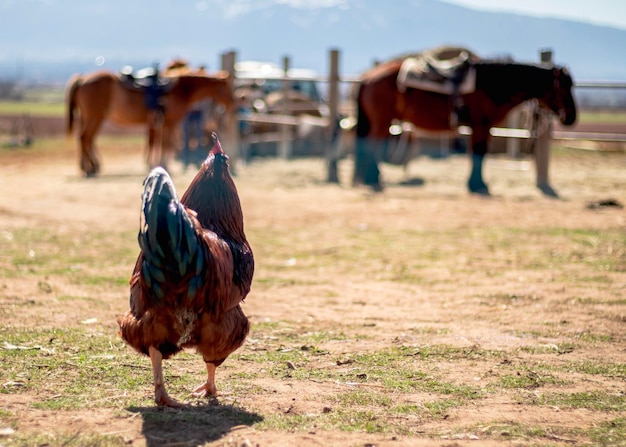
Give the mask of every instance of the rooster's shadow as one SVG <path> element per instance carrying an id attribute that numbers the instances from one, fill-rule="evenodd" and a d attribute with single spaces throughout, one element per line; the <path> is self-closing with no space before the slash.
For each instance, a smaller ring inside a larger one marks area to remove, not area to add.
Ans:
<path id="1" fill-rule="evenodd" d="M 143 420 L 142 431 L 148 447 L 154 447 L 174 443 L 178 445 L 193 446 L 200 446 L 213 441 L 219 440 L 237 426 L 250 426 L 256 423 L 263 421 L 263 417 L 257 414 L 232 405 L 221 404 L 215 399 L 205 404 L 191 406 L 181 409 L 175 409 L 155 407 L 127 407 L 128 412 L 141 414 Z"/>

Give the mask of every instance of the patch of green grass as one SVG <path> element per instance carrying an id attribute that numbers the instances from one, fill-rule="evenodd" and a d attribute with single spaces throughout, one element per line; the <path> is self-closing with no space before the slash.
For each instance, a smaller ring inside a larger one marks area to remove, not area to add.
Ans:
<path id="1" fill-rule="evenodd" d="M 57 276 L 69 279 L 73 283 L 102 287 L 108 285 L 118 286 L 127 285 L 131 267 L 138 252 L 135 240 L 137 236 L 128 232 L 92 232 L 88 233 L 66 232 L 26 228 L 17 228 L 6 232 L 1 254 L 8 261 L 0 264 L 0 277 L 11 278 L 29 276 L 45 277 L 50 276 Z"/>
<path id="2" fill-rule="evenodd" d="M 0 115 L 22 115 L 54 117 L 63 117 L 65 112 L 65 105 L 61 97 L 61 101 L 47 102 L 49 101 L 0 101 Z"/>
<path id="3" fill-rule="evenodd" d="M 499 359 L 507 356 L 506 352 L 498 350 L 490 350 L 481 348 L 478 346 L 462 347 L 444 344 L 439 344 L 435 345 L 427 345 L 416 348 L 397 348 L 405 355 L 411 356 L 412 355 L 417 356 L 423 360 L 444 358 L 450 360 L 457 360 L 461 359 L 470 360 L 488 360 Z"/>
<path id="4" fill-rule="evenodd" d="M 383 227 L 374 229 L 344 228 L 333 232 L 308 227 L 287 232 L 265 230 L 257 234 L 253 228 L 249 239 L 263 241 L 254 252 L 265 261 L 266 270 L 260 271 L 256 279 L 260 287 L 283 287 L 310 285 L 296 278 L 309 276 L 312 270 L 322 271 L 331 265 L 334 273 L 357 278 L 364 277 L 404 284 L 430 286 L 449 283 L 449 277 L 459 273 L 466 275 L 469 271 L 481 271 L 490 278 L 504 275 L 503 264 L 509 269 L 551 271 L 558 275 L 570 275 L 560 270 L 573 265 L 585 266 L 587 272 L 576 277 L 576 281 L 597 282 L 610 286 L 614 278 L 608 273 L 626 271 L 626 238 L 619 229 L 594 230 L 562 228 L 526 229 L 511 227 L 491 227 L 432 230 L 409 230 L 405 228 Z M 526 296 L 504 292 L 493 297 L 504 302 L 519 303 L 537 298 L 532 295 Z M 440 277 L 432 276 L 432 268 L 450 273 Z M 449 262 L 458 258 L 458 253 L 463 253 L 462 262 Z M 324 283 L 324 275 L 319 275 L 318 285 Z M 530 244 L 520 244 L 520 239 L 528 240 Z"/>
<path id="5" fill-rule="evenodd" d="M 41 446 L 78 447 L 122 447 L 128 445 L 128 441 L 123 436 L 86 434 L 79 432 L 72 434 L 42 434 L 27 436 L 23 436 L 18 433 L 10 437 L 6 446 L 35 447 Z"/>
<path id="6" fill-rule="evenodd" d="M 594 444 L 599 446 L 606 447 L 611 446 L 626 445 L 626 418 L 623 417 L 600 423 L 591 428 L 590 433 L 590 437 Z"/>
<path id="7" fill-rule="evenodd" d="M 609 334 L 599 334 L 587 332 L 582 332 L 575 337 L 583 342 L 592 343 L 610 343 L 615 341 L 613 337 Z"/>
<path id="8" fill-rule="evenodd" d="M 451 329 L 444 327 L 431 327 L 425 326 L 423 327 L 416 327 L 408 329 L 412 333 L 422 335 L 445 335 L 450 333 Z"/>
<path id="9" fill-rule="evenodd" d="M 498 304 L 506 304 L 523 303 L 535 301 L 538 298 L 534 295 L 530 295 L 514 293 L 510 293 L 500 292 L 502 293 L 491 294 L 484 296 L 484 303 L 489 305 Z"/>
<path id="10" fill-rule="evenodd" d="M 507 389 L 532 389 L 542 387 L 549 384 L 551 385 L 556 384 L 564 384 L 564 381 L 553 376 L 554 375 L 540 373 L 533 371 L 527 370 L 522 372 L 518 372 L 514 374 L 506 374 L 499 377 L 498 382 L 499 387 Z"/>
<path id="11" fill-rule="evenodd" d="M 282 321 L 280 322 L 264 322 L 254 323 L 251 329 L 251 337 L 267 346 L 282 347 L 284 351 L 287 344 L 291 349 L 316 350 L 315 346 L 333 341 L 345 341 L 350 338 L 342 331 L 321 331 L 317 330 L 313 327 L 295 326 Z"/>
<path id="12" fill-rule="evenodd" d="M 562 427 L 539 426 L 513 422 L 511 421 L 496 422 L 488 425 L 480 425 L 476 426 L 475 431 L 480 433 L 481 437 L 487 437 L 493 439 L 505 441 L 522 440 L 527 442 L 523 445 L 559 445 L 561 444 L 544 444 L 545 441 L 552 442 L 564 442 L 562 441 L 576 442 L 580 434 L 580 430 L 573 430 Z M 534 444 L 531 440 L 542 441 L 540 444 Z"/>
<path id="13" fill-rule="evenodd" d="M 398 432 L 401 434 L 407 434 L 409 430 L 403 430 L 395 424 L 389 424 L 386 417 L 379 415 L 376 411 L 370 410 L 354 410 L 347 408 L 343 408 L 339 411 L 329 413 L 329 418 L 332 426 L 342 431 L 349 432 L 380 433 Z"/>
<path id="14" fill-rule="evenodd" d="M 569 408 L 574 409 L 583 408 L 591 410 L 607 412 L 619 412 L 626 411 L 626 399 L 622 393 L 614 394 L 609 393 L 599 390 L 594 390 L 588 392 L 566 393 L 546 393 L 542 395 L 537 399 L 536 403 L 540 405 L 551 406 L 562 408 Z"/>
<path id="15" fill-rule="evenodd" d="M 136 354 L 126 347 L 122 341 L 113 335 L 89 332 L 82 329 L 19 329 L 12 327 L 1 327 L 3 335 L 0 339 L 0 361 L 4 366 L 0 372 L 0 383 L 9 384 L 0 388 L 0 392 L 16 394 L 25 392 L 38 394 L 39 398 L 32 406 L 43 409 L 69 409 L 120 406 L 130 401 L 124 396 L 125 392 L 134 392 L 152 382 L 150 366 L 147 362 L 141 362 Z"/>
<path id="16" fill-rule="evenodd" d="M 432 373 L 421 371 L 423 360 L 436 353 L 442 356 L 460 356 L 472 358 L 491 355 L 445 346 L 434 346 L 421 353 L 414 348 L 397 347 L 350 355 L 342 355 L 332 365 L 327 357 L 330 353 L 304 344 L 299 348 L 288 348 L 283 347 L 272 351 L 248 351 L 239 358 L 257 363 L 263 366 L 259 373 L 235 374 L 241 380 L 253 380 L 261 376 L 269 376 L 281 380 L 313 381 L 317 383 L 337 383 L 347 387 L 348 391 L 339 393 L 326 404 L 328 411 L 312 415 L 290 414 L 279 417 L 270 416 L 261 424 L 262 428 L 284 430 L 304 430 L 314 427 L 326 430 L 361 431 L 371 433 L 390 433 L 403 434 L 411 433 L 413 429 L 405 427 L 401 419 L 389 421 L 388 412 L 408 417 L 423 419 L 443 417 L 449 409 L 483 397 L 485 392 L 478 387 L 446 380 Z M 432 397 L 432 401 L 418 405 L 405 401 L 405 396 L 414 393 L 424 393 Z M 272 323 L 263 325 L 266 330 L 277 332 L 285 329 L 284 325 Z M 315 334 L 315 338 L 321 337 L 322 341 L 332 339 L 337 334 Z"/>
<path id="17" fill-rule="evenodd" d="M 573 299 L 575 303 L 585 305 L 602 305 L 617 306 L 621 306 L 626 305 L 626 298 L 622 299 L 597 299 L 586 297 L 577 297 Z M 570 302 L 569 298 L 567 302 Z"/>
<path id="18" fill-rule="evenodd" d="M 280 277 L 275 273 L 270 277 L 261 277 L 257 279 L 255 277 L 255 286 L 264 287 L 285 287 L 308 286 L 312 286 L 322 284 L 324 284 L 324 281 L 303 280 L 295 278 L 287 277 Z M 279 268 L 275 268 L 275 272 L 280 270 Z"/>
<path id="19" fill-rule="evenodd" d="M 626 363 L 615 362 L 589 359 L 587 360 L 577 361 L 558 366 L 552 365 L 547 365 L 545 366 L 556 370 L 581 373 L 589 375 L 600 375 L 608 377 L 612 377 L 626 379 Z"/>
<path id="20" fill-rule="evenodd" d="M 561 342 L 557 344 L 549 344 L 529 346 L 522 346 L 517 349 L 521 352 L 524 352 L 532 354 L 552 354 L 559 355 L 572 352 L 578 349 L 579 345 L 575 343 L 567 342 Z"/>
<path id="21" fill-rule="evenodd" d="M 334 430 L 352 433 L 356 432 L 369 433 L 390 433 L 408 435 L 413 431 L 411 427 L 397 422 L 389 421 L 386 415 L 387 407 L 383 410 L 379 408 L 371 409 L 348 407 L 340 407 L 334 408 L 326 407 L 326 409 L 314 414 L 294 414 L 290 413 L 269 415 L 263 422 L 255 425 L 256 428 L 266 430 L 297 431 L 301 432 L 323 430 Z"/>
<path id="22" fill-rule="evenodd" d="M 335 366 L 321 366 L 315 359 L 320 353 L 309 349 L 303 350 L 292 349 L 269 352 L 245 353 L 246 360 L 262 364 L 268 375 L 291 380 L 309 380 L 342 383 L 355 389 L 336 395 L 331 411 L 313 416 L 291 415 L 287 418 L 268 417 L 262 425 L 266 428 L 303 430 L 314 425 L 319 428 L 382 433 L 386 432 L 403 433 L 407 430 L 400 424 L 390 423 L 383 414 L 388 411 L 423 418 L 441 417 L 451 408 L 460 406 L 471 400 L 481 398 L 484 394 L 481 389 L 461 383 L 447 381 L 419 369 L 420 358 L 414 349 L 392 348 L 344 357 L 337 361 Z M 431 401 L 418 406 L 402 401 L 403 393 L 423 392 L 436 397 Z M 455 351 L 450 347 L 432 347 L 429 356 L 435 350 L 442 355 L 467 356 L 468 352 Z"/>
<path id="23" fill-rule="evenodd" d="M 438 399 L 431 402 L 427 402 L 423 404 L 426 409 L 431 417 L 444 417 L 450 409 L 462 406 L 467 403 L 465 399 L 451 398 L 446 399 Z"/>
<path id="24" fill-rule="evenodd" d="M 581 123 L 626 123 L 626 113 L 618 111 L 589 111 L 581 110 L 579 119 Z"/>
<path id="25" fill-rule="evenodd" d="M 574 348 L 578 345 L 585 343 L 609 343 L 615 341 L 613 336 L 609 334 L 605 334 L 586 332 L 582 332 L 570 333 L 555 325 L 545 325 L 543 330 L 512 331 L 507 332 L 512 333 L 517 337 L 538 339 L 542 338 L 549 339 L 562 338 L 567 337 L 569 340 L 554 345 L 556 352 L 564 352 L 569 347 Z"/>
<path id="26" fill-rule="evenodd" d="M 339 394 L 336 398 L 336 401 L 343 406 L 347 406 L 351 408 L 372 406 L 379 407 L 388 407 L 393 403 L 391 396 L 384 394 L 358 389 L 352 392 Z"/>

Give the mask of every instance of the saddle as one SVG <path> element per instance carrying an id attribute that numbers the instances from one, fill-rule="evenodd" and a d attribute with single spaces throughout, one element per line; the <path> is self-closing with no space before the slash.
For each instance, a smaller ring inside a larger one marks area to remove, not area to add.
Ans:
<path id="1" fill-rule="evenodd" d="M 406 58 L 402 64 L 398 74 L 397 81 L 398 88 L 402 93 L 408 88 L 415 88 L 455 96 L 462 94 L 474 92 L 476 76 L 473 64 L 479 58 L 469 50 L 461 47 L 441 47 L 420 54 L 414 57 Z"/>
<path id="2" fill-rule="evenodd" d="M 126 65 L 120 71 L 120 79 L 125 87 L 137 90 L 142 90 L 155 86 L 154 80 L 156 79 L 156 86 L 163 89 L 171 83 L 171 79 L 166 77 L 160 76 L 157 69 L 153 67 L 146 67 L 135 71 L 133 67 L 129 65 Z"/>
<path id="3" fill-rule="evenodd" d="M 163 115 L 164 109 L 164 104 L 163 95 L 169 91 L 173 85 L 172 79 L 166 77 L 160 76 L 157 67 L 147 67 L 134 72 L 133 66 L 124 66 L 120 72 L 121 85 L 128 89 L 142 92 L 144 96 L 144 102 L 147 109 L 156 111 Z"/>

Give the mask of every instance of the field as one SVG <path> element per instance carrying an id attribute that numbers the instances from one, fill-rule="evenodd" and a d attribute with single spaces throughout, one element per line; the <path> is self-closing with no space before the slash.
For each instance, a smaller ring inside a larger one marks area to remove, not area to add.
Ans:
<path id="1" fill-rule="evenodd" d="M 106 136 L 100 140 L 104 174 L 87 180 L 80 176 L 74 144 L 59 137 L 38 138 L 34 147 L 0 149 L 0 445 L 95 446 L 415 446 L 515 446 L 626 445 L 626 210 L 610 203 L 626 204 L 626 158 L 622 152 L 603 153 L 554 148 L 550 176 L 561 199 L 546 198 L 535 188 L 532 162 L 493 157 L 487 161 L 485 175 L 494 196 L 487 198 L 469 196 L 464 187 L 469 165 L 464 155 L 443 159 L 417 158 L 406 172 L 391 166 L 382 167 L 387 189 L 381 195 L 349 186 L 351 162 L 340 163 L 342 186 L 324 183 L 325 167 L 320 160 L 263 160 L 237 167 L 236 179 L 257 267 L 251 293 L 243 306 L 253 325 L 248 342 L 218 369 L 217 383 L 221 396 L 207 401 L 189 398 L 189 390 L 205 379 L 203 360 L 190 351 L 165 363 L 165 378 L 170 394 L 191 404 L 185 411 L 155 408 L 149 359 L 132 352 L 116 335 L 115 317 L 128 307 L 128 278 L 139 250 L 136 241 L 144 167 L 139 136 Z M 174 163 L 171 170 L 180 194 L 195 173 Z"/>

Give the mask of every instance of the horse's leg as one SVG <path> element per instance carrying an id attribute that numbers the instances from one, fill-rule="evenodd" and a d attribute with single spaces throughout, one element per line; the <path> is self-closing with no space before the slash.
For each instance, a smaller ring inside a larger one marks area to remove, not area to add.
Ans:
<path id="1" fill-rule="evenodd" d="M 149 170 L 159 165 L 161 154 L 156 152 L 161 150 L 163 134 L 164 118 L 162 110 L 148 110 L 147 117 L 148 133 L 147 150 L 146 159 Z"/>
<path id="2" fill-rule="evenodd" d="M 372 120 L 369 116 L 372 110 L 376 112 L 380 112 L 380 107 L 377 106 L 378 100 L 377 95 L 372 95 L 370 90 L 370 86 L 360 86 L 357 102 L 357 117 L 354 162 L 353 182 L 353 186 L 360 184 L 371 186 L 374 191 L 382 191 L 382 184 L 380 180 L 380 171 L 378 165 L 378 160 L 380 159 L 379 144 L 381 140 L 387 138 L 389 124 L 391 117 L 377 113 L 377 120 Z M 392 89 L 395 89 L 395 80 Z M 370 108 L 370 112 L 366 111 Z"/>
<path id="3" fill-rule="evenodd" d="M 369 186 L 375 191 L 379 192 L 383 190 L 383 186 L 381 182 L 379 164 L 386 149 L 389 140 L 384 136 L 382 138 L 376 136 L 381 134 L 384 135 L 387 131 L 388 127 L 384 127 L 384 131 L 380 131 L 376 133 L 376 129 L 372 126 L 372 131 L 366 136 L 357 136 L 355 146 L 355 166 L 353 176 L 353 185 L 363 184 Z"/>
<path id="4" fill-rule="evenodd" d="M 169 161 L 171 151 L 173 147 L 172 136 L 173 130 L 170 126 L 162 125 L 161 128 L 161 137 L 160 152 L 159 165 L 167 170 L 167 166 Z"/>
<path id="5" fill-rule="evenodd" d="M 87 153 L 86 146 L 81 137 L 79 143 L 81 147 L 80 160 L 80 169 L 84 172 L 85 176 L 90 177 L 94 175 L 93 166 L 90 162 Z"/>
<path id="6" fill-rule="evenodd" d="M 482 173 L 484 158 L 487 152 L 487 133 L 478 129 L 473 129 L 471 156 L 471 160 L 472 164 L 470 176 L 468 182 L 468 188 L 471 193 L 483 195 L 489 195 L 489 190 L 487 184 L 484 182 Z"/>
<path id="7" fill-rule="evenodd" d="M 86 125 L 82 124 L 79 133 L 80 159 L 80 168 L 88 178 L 95 174 L 93 164 L 90 159 L 89 153 L 89 149 L 93 141 L 93 137 L 87 133 Z"/>
<path id="8" fill-rule="evenodd" d="M 384 155 L 387 150 L 389 140 L 386 138 L 381 139 L 377 138 L 372 138 L 367 141 L 367 154 L 365 170 L 364 183 L 369 186 L 375 191 L 379 192 L 383 190 L 383 187 L 381 179 L 379 165 L 384 159 Z"/>
<path id="9" fill-rule="evenodd" d="M 191 129 L 192 125 L 191 120 L 188 115 L 183 122 L 183 139 L 182 158 L 183 168 L 185 172 L 188 167 L 189 163 L 190 147 Z"/>
<path id="10" fill-rule="evenodd" d="M 149 169 L 151 169 L 155 166 L 153 162 L 153 155 L 155 143 L 155 129 L 153 125 L 149 123 L 148 128 L 147 142 L 146 151 L 146 162 Z"/>
<path id="11" fill-rule="evenodd" d="M 83 126 L 80 136 L 81 150 L 81 168 L 85 173 L 87 177 L 95 176 L 100 170 L 100 164 L 95 145 L 95 136 L 100 127 L 102 120 L 95 119 Z"/>
<path id="12" fill-rule="evenodd" d="M 148 168 L 151 169 L 157 166 L 161 166 L 163 155 L 162 156 L 163 136 L 163 125 L 157 125 L 155 126 L 149 126 L 148 131 L 148 140 L 147 157 L 146 157 Z"/>
<path id="13" fill-rule="evenodd" d="M 380 170 L 378 166 L 380 155 L 384 149 L 384 140 L 374 139 L 367 137 L 357 137 L 355 144 L 355 166 L 353 176 L 353 186 L 363 184 L 371 187 L 376 191 L 382 191 L 383 187 L 380 178 Z"/>

